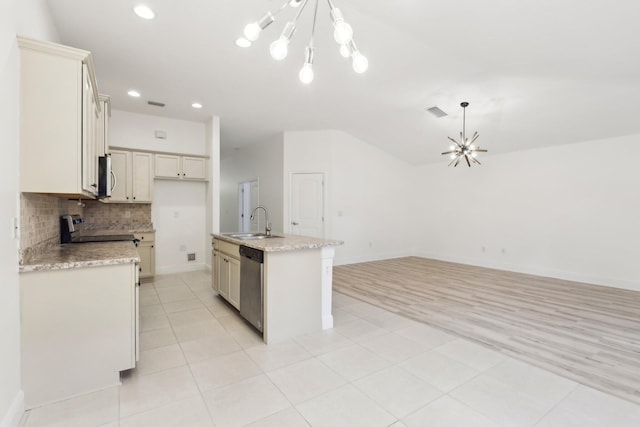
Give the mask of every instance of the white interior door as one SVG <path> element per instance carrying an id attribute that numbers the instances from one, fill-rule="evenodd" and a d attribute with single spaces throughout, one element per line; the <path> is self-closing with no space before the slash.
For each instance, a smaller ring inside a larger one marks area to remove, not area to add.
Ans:
<path id="1" fill-rule="evenodd" d="M 291 197 L 290 216 L 291 220 L 290 227 L 290 233 L 296 235 L 301 235 L 322 238 L 324 237 L 324 173 L 293 173 L 291 179 Z"/>
<path id="2" fill-rule="evenodd" d="M 238 193 L 239 231 L 244 232 L 255 232 L 260 230 L 260 218 L 257 214 L 253 221 L 250 220 L 250 216 L 254 208 L 259 205 L 259 184 L 257 180 L 240 182 L 238 188 Z"/>
<path id="3" fill-rule="evenodd" d="M 250 196 L 248 200 L 249 206 L 249 216 L 259 204 L 259 184 L 257 180 L 249 182 L 250 190 Z M 256 214 L 253 221 L 251 221 L 251 232 L 258 232 L 265 228 L 261 226 L 260 215 Z"/>

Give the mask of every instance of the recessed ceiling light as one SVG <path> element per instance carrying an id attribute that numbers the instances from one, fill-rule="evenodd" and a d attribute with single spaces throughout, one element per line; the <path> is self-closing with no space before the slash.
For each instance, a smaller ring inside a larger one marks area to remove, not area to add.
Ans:
<path id="1" fill-rule="evenodd" d="M 138 91 L 134 90 L 130 90 L 127 92 L 129 96 L 137 98 L 141 96 L 141 95 Z"/>
<path id="2" fill-rule="evenodd" d="M 239 37 L 235 42 L 237 46 L 242 47 L 244 48 L 249 47 L 252 45 L 252 42 L 246 38 L 244 37 Z"/>
<path id="3" fill-rule="evenodd" d="M 197 103 L 193 103 L 192 106 L 193 108 L 198 109 L 202 108 L 203 106 L 202 104 L 195 102 Z"/>
<path id="4" fill-rule="evenodd" d="M 133 9 L 135 13 L 135 14 L 141 18 L 149 20 L 154 19 L 155 15 L 155 13 L 147 6 L 142 4 L 137 6 Z"/>

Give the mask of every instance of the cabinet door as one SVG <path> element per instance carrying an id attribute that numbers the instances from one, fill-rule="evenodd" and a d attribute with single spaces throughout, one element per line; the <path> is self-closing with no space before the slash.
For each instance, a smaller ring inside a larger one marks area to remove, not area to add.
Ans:
<path id="1" fill-rule="evenodd" d="M 140 243 L 137 249 L 141 260 L 139 265 L 140 269 L 140 278 L 148 278 L 154 276 L 154 247 L 153 243 Z"/>
<path id="2" fill-rule="evenodd" d="M 132 152 L 133 179 L 132 192 L 132 201 L 137 202 L 152 202 L 152 185 L 153 181 L 152 166 L 152 154 L 150 153 Z"/>
<path id="3" fill-rule="evenodd" d="M 235 308 L 240 309 L 240 261 L 234 258 L 229 257 L 229 296 L 228 300 Z"/>
<path id="4" fill-rule="evenodd" d="M 219 292 L 219 280 L 220 266 L 220 262 L 221 256 L 217 250 L 213 250 L 212 255 L 212 288 L 215 292 Z"/>
<path id="5" fill-rule="evenodd" d="M 206 158 L 188 157 L 184 156 L 186 157 L 182 157 L 182 177 L 185 179 L 195 179 L 202 180 L 206 179 Z"/>
<path id="6" fill-rule="evenodd" d="M 83 96 L 82 113 L 82 189 L 93 195 L 97 195 L 97 157 L 96 153 L 97 149 L 97 127 L 99 112 L 98 100 L 96 99 L 93 84 L 87 66 L 83 64 L 83 79 L 82 92 Z"/>
<path id="7" fill-rule="evenodd" d="M 181 177 L 180 164 L 180 156 L 175 155 L 159 154 L 155 154 L 155 178 L 177 178 Z"/>
<path id="8" fill-rule="evenodd" d="M 218 291 L 220 295 L 229 300 L 230 271 L 229 264 L 229 257 L 221 253 L 219 255 L 219 261 L 220 266 L 219 271 L 219 287 Z"/>
<path id="9" fill-rule="evenodd" d="M 113 176 L 111 176 L 113 189 L 111 197 L 109 201 L 112 202 L 128 202 L 131 191 L 130 185 L 131 177 L 129 176 L 130 172 L 130 167 L 128 166 L 129 154 L 128 152 L 112 150 L 111 155 L 112 168 Z"/>
<path id="10" fill-rule="evenodd" d="M 100 114 L 98 119 L 97 134 L 97 157 L 104 156 L 104 155 L 109 152 L 108 133 L 108 127 L 110 116 L 110 98 L 105 95 L 99 95 L 100 109 Z"/>

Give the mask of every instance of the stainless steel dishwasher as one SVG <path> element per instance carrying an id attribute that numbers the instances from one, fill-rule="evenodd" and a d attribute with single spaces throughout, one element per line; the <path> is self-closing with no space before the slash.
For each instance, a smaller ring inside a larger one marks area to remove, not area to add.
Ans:
<path id="1" fill-rule="evenodd" d="M 263 251 L 245 246 L 240 246 L 239 250 L 240 258 L 240 314 L 250 323 L 261 332 L 263 332 L 263 275 L 264 255 Z"/>

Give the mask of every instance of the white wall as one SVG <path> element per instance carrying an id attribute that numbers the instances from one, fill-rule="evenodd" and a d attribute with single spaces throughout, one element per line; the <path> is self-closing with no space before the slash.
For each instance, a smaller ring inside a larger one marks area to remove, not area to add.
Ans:
<path id="1" fill-rule="evenodd" d="M 0 182 L 0 427 L 16 426 L 23 411 L 23 396 L 20 385 L 20 354 L 19 279 L 17 271 L 18 259 L 18 243 L 13 237 L 13 218 L 19 218 L 19 194 L 18 190 L 19 168 L 19 54 L 15 34 L 23 35 L 43 40 L 57 41 L 58 37 L 44 1 L 36 0 L 10 0 L 0 2 L 0 142 L 2 146 L 2 154 L 0 158 L 0 168 L 2 175 Z"/>
<path id="2" fill-rule="evenodd" d="M 209 181 L 206 204 L 207 204 L 206 225 L 207 223 L 206 231 L 207 239 L 213 233 L 220 232 L 220 134 L 220 117 L 214 116 L 206 123 L 206 136 L 207 154 L 210 158 L 209 169 Z M 212 250 L 206 250 L 206 263 L 209 269 L 211 269 Z"/>
<path id="3" fill-rule="evenodd" d="M 410 230 L 421 226 L 422 219 L 405 209 L 409 204 L 409 172 L 410 166 L 371 145 L 340 131 L 285 132 L 284 202 L 285 224 L 289 224 L 290 176 L 296 172 L 325 172 L 325 237 L 345 241 L 344 245 L 336 248 L 335 265 L 411 255 L 413 251 Z"/>
<path id="4" fill-rule="evenodd" d="M 207 213 L 210 206 L 209 183 L 184 181 L 154 180 L 154 193 L 152 207 L 152 218 L 156 232 L 155 252 L 156 256 L 156 274 L 165 274 L 206 268 L 208 259 L 210 226 L 207 225 Z M 208 155 L 211 150 L 207 143 L 207 127 L 205 123 L 187 121 L 127 112 L 113 109 L 109 127 L 110 145 L 134 149 L 139 149 L 187 154 Z M 153 133 L 157 130 L 167 131 L 167 140 L 156 139 Z M 187 253 L 196 253 L 196 261 L 187 261 Z"/>
<path id="5" fill-rule="evenodd" d="M 120 147 L 188 154 L 207 155 L 206 138 L 206 123 L 188 121 L 128 112 L 113 109 L 109 129 L 109 135 L 110 145 Z M 156 130 L 166 131 L 167 139 L 158 139 L 154 136 Z"/>
<path id="6" fill-rule="evenodd" d="M 640 246 L 640 231 L 636 225 L 640 215 L 639 175 L 637 162 L 640 157 L 640 135 L 595 141 L 493 156 L 484 156 L 480 167 L 447 168 L 444 162 L 415 169 L 412 182 L 416 184 L 414 202 L 410 210 L 424 219 L 417 242 L 419 255 L 428 257 L 604 285 L 640 290 Z"/>
<path id="7" fill-rule="evenodd" d="M 238 183 L 246 181 L 259 180 L 259 202 L 268 209 L 273 233 L 283 233 L 283 179 L 282 175 L 283 167 L 283 136 L 280 134 L 267 141 L 244 147 L 236 151 L 233 155 L 221 160 L 221 180 L 220 199 L 221 213 L 220 230 L 224 232 L 238 231 Z"/>
<path id="8" fill-rule="evenodd" d="M 152 207 L 152 218 L 156 232 L 156 274 L 165 274 L 203 269 L 206 264 L 206 255 L 205 250 L 209 250 L 206 222 L 206 216 L 207 182 L 196 182 L 165 180 L 154 180 L 154 195 Z M 187 253 L 196 253 L 196 261 L 187 261 Z"/>

